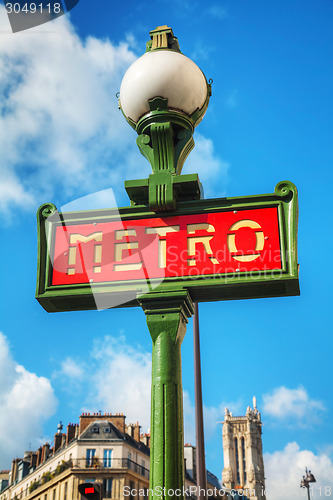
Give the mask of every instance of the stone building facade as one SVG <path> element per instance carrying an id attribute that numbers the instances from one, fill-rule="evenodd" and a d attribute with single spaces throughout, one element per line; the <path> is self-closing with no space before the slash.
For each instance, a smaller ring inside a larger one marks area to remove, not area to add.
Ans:
<path id="1" fill-rule="evenodd" d="M 146 491 L 149 486 L 149 436 L 140 434 L 140 424 L 125 425 L 125 415 L 97 414 L 81 414 L 79 424 L 68 424 L 66 433 L 62 433 L 62 425 L 58 425 L 58 431 L 55 435 L 53 445 L 46 443 L 35 452 L 27 451 L 22 459 L 14 459 L 9 474 L 9 484 L 0 494 L 0 500 L 81 500 L 81 496 L 78 492 L 78 485 L 83 482 L 100 482 L 102 489 L 102 499 L 107 498 L 120 500 L 124 499 L 124 487 Z"/>
<path id="2" fill-rule="evenodd" d="M 24 457 L 13 459 L 11 470 L 4 476 L 8 481 L 0 491 L 0 500 L 82 500 L 78 490 L 79 484 L 86 482 L 97 482 L 101 484 L 102 499 L 123 500 L 148 500 L 150 453 L 150 438 L 148 434 L 141 434 L 139 423 L 126 425 L 124 414 L 81 414 L 78 424 L 68 424 L 66 433 L 62 432 L 63 426 L 59 425 L 52 446 L 46 443 L 35 452 L 25 452 Z M 185 488 L 193 491 L 196 483 L 192 468 L 188 472 L 185 468 Z M 218 491 L 220 486 L 217 477 L 207 471 L 208 487 L 212 491 Z M 190 463 L 194 463 L 195 448 L 187 444 L 186 452 Z M 217 498 L 222 499 L 221 495 L 210 494 L 210 500 Z M 223 498 L 231 498 L 224 494 Z M 133 496 L 130 491 L 136 492 Z"/>
<path id="3" fill-rule="evenodd" d="M 265 491 L 265 482 L 264 467 L 262 445 L 262 427 L 261 416 L 256 406 L 256 399 L 253 397 L 253 409 L 248 407 L 245 416 L 233 416 L 226 407 L 222 433 L 224 456 L 224 468 L 222 474 L 222 482 L 225 487 L 229 489 L 235 489 L 241 491 L 250 498 L 254 500 L 266 500 Z"/>

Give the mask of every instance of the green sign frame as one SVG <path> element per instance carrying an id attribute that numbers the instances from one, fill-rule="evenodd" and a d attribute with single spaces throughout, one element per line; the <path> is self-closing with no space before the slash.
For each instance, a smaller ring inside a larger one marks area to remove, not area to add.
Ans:
<path id="1" fill-rule="evenodd" d="M 120 294 L 123 299 L 120 307 L 140 306 L 141 301 L 148 298 L 150 292 L 144 293 L 148 281 L 130 280 L 118 282 L 107 282 L 92 284 L 51 285 L 52 258 L 51 251 L 54 240 L 54 233 L 57 225 L 66 223 L 68 225 L 118 220 L 130 220 L 183 215 L 202 214 L 260 208 L 277 207 L 282 268 L 268 273 L 263 271 L 213 275 L 192 278 L 188 276 L 165 278 L 155 286 L 154 279 L 148 280 L 153 293 L 168 293 L 188 291 L 193 301 L 197 302 L 257 298 L 300 295 L 298 272 L 297 248 L 298 200 L 296 186 L 287 180 L 277 183 L 274 193 L 252 196 L 223 198 L 178 202 L 176 209 L 165 213 L 150 211 L 148 206 L 144 205 L 126 207 L 122 208 L 59 213 L 53 204 L 42 204 L 37 212 L 38 230 L 38 262 L 36 298 L 46 311 L 53 312 L 96 309 L 95 295 L 105 298 L 105 304 L 112 303 L 113 294 Z"/>

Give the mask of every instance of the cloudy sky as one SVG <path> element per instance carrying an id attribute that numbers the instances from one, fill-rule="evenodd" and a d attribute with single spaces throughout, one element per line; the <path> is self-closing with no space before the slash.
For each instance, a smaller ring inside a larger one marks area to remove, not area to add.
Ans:
<path id="1" fill-rule="evenodd" d="M 58 422 L 76 422 L 81 411 L 125 412 L 128 421 L 141 422 L 143 432 L 149 430 L 151 343 L 143 312 L 139 309 L 47 314 L 34 298 L 36 273 L 36 209 L 47 200 L 59 207 L 107 188 L 120 207 L 129 204 L 123 185 L 124 180 L 147 177 L 151 168 L 135 145 L 136 136 L 118 111 L 116 95 L 127 67 L 144 52 L 150 29 L 166 24 L 172 27 L 184 54 L 192 58 L 213 82 L 213 94 L 207 114 L 195 133 L 196 147 L 187 161 L 184 172 L 199 172 L 207 197 L 232 196 L 273 192 L 278 181 L 288 179 L 297 185 L 300 199 L 299 250 L 301 297 L 295 297 L 200 304 L 200 323 L 207 467 L 221 479 L 222 467 L 221 423 L 226 405 L 235 414 L 243 415 L 255 394 L 262 416 L 268 500 L 291 500 L 306 493 L 298 487 L 306 465 L 318 478 L 313 492 L 318 499 L 333 488 L 333 404 L 331 366 L 332 355 L 329 257 L 332 245 L 330 187 L 332 180 L 332 91 L 333 3 L 329 0 L 262 1 L 230 0 L 215 3 L 183 0 L 174 3 L 158 0 L 148 6 L 145 2 L 99 0 L 95 2 L 81 0 L 71 13 L 37 28 L 12 34 L 4 7 L 0 4 L 0 231 L 1 241 L 0 370 L 0 468 L 9 469 L 11 460 L 53 438 Z M 185 440 L 195 444 L 194 418 L 192 324 L 191 320 L 182 348 L 183 366 Z"/>

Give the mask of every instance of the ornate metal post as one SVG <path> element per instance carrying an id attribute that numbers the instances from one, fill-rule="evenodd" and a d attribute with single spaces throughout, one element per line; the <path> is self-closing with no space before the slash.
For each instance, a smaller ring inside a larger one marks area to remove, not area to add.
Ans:
<path id="1" fill-rule="evenodd" d="M 151 210 L 157 212 L 174 211 L 178 201 L 201 199 L 201 186 L 197 174 L 181 175 L 181 171 L 186 158 L 195 145 L 192 136 L 195 127 L 201 120 L 207 108 L 211 89 L 200 69 L 180 52 L 178 42 L 170 28 L 162 26 L 151 32 L 151 40 L 147 45 L 146 54 L 133 64 L 124 76 L 120 92 L 120 107 L 126 119 L 138 134 L 137 143 L 141 152 L 151 164 L 152 172 L 149 178 L 125 182 L 125 187 L 133 205 L 141 204 L 148 205 Z M 145 313 L 153 344 L 152 365 L 150 488 L 154 498 L 183 498 L 184 482 L 183 417 L 181 362 L 181 346 L 185 333 L 187 320 L 193 313 L 194 307 L 188 291 L 173 291 L 171 286 L 170 292 L 154 293 L 141 297 L 139 301 Z"/>
<path id="2" fill-rule="evenodd" d="M 290 181 L 279 182 L 273 194 L 209 200 L 201 200 L 201 186 L 197 174 L 181 175 L 182 166 L 194 144 L 192 136 L 195 127 L 205 115 L 212 89 L 201 70 L 179 50 L 179 45 L 170 28 L 163 26 L 151 31 L 146 53 L 133 64 L 125 74 L 120 91 L 120 107 L 126 119 L 139 135 L 137 142 L 141 152 L 150 161 L 153 173 L 146 179 L 126 181 L 125 187 L 131 200 L 131 207 L 62 213 L 52 204 L 43 204 L 38 211 L 38 264 L 36 298 L 48 312 L 68 311 L 107 308 L 120 304 L 141 305 L 145 313 L 153 344 L 152 399 L 152 432 L 151 487 L 156 498 L 183 497 L 183 435 L 181 357 L 181 345 L 185 332 L 187 319 L 193 314 L 192 297 L 197 301 L 239 299 L 299 295 L 297 251 L 297 189 Z M 252 229 L 254 238 L 237 246 L 236 233 L 243 228 Z M 169 236 L 176 250 L 178 268 L 173 272 L 167 250 Z"/>

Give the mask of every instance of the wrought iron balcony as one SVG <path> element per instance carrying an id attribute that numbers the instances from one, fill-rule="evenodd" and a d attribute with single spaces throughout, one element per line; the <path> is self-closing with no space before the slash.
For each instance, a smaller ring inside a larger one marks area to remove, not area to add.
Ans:
<path id="1" fill-rule="evenodd" d="M 107 471 L 114 470 L 130 470 L 148 479 L 149 479 L 149 470 L 143 466 L 129 459 L 123 458 L 116 458 L 106 459 L 95 457 L 91 457 L 93 458 L 71 459 L 72 468 L 103 470 Z"/>

